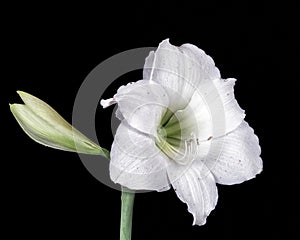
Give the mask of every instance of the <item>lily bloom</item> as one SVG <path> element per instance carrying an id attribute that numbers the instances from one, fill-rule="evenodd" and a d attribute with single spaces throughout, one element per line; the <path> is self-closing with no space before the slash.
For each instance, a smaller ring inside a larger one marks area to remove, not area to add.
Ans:
<path id="1" fill-rule="evenodd" d="M 142 80 L 120 87 L 112 99 L 100 100 L 103 108 L 118 103 L 116 115 L 121 121 L 116 133 L 111 149 L 110 176 L 113 181 L 133 190 L 149 190 L 164 191 L 173 187 L 179 199 L 187 204 L 189 212 L 193 214 L 194 220 L 193 225 L 204 225 L 207 217 L 216 205 L 218 197 L 216 183 L 228 185 L 237 184 L 250 179 L 262 171 L 262 161 L 260 157 L 261 152 L 258 139 L 253 130 L 244 120 L 245 114 L 236 101 L 234 95 L 234 88 L 235 78 L 222 79 L 219 71 L 215 66 L 213 59 L 195 45 L 185 44 L 179 47 L 171 45 L 168 39 L 160 43 L 156 51 L 150 53 L 145 62 Z"/>

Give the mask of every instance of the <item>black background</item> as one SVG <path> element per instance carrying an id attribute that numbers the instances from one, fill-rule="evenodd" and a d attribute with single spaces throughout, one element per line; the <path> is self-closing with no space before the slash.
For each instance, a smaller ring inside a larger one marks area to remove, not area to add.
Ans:
<path id="1" fill-rule="evenodd" d="M 246 119 L 254 129 L 260 140 L 264 170 L 257 178 L 239 185 L 229 186 L 218 186 L 219 198 L 216 209 L 209 215 L 206 226 L 192 226 L 192 215 L 187 212 L 186 205 L 180 201 L 172 190 L 162 193 L 149 193 L 136 195 L 132 239 L 234 239 L 265 237 L 273 239 L 297 239 L 294 235 L 299 221 L 295 217 L 300 203 L 296 200 L 300 181 L 296 173 L 299 169 L 298 156 L 292 156 L 293 140 L 297 127 L 293 124 L 296 108 L 288 109 L 298 96 L 291 94 L 291 89 L 298 89 L 296 78 L 300 75 L 289 76 L 290 70 L 284 70 L 283 65 L 292 61 L 285 53 L 294 53 L 290 36 L 297 29 L 287 19 L 293 16 L 292 7 L 275 6 L 263 3 L 255 5 L 246 2 L 208 3 L 200 2 L 196 5 L 185 1 L 179 4 L 145 3 L 121 5 L 117 3 L 82 6 L 73 3 L 67 6 L 57 5 L 18 4 L 2 7 L 2 47 L 1 110 L 2 154 L 2 191 L 1 198 L 3 202 L 1 212 L 3 234 L 8 234 L 10 239 L 18 236 L 42 239 L 46 237 L 63 237 L 68 238 L 81 236 L 85 239 L 119 239 L 120 193 L 105 186 L 92 177 L 84 167 L 76 153 L 62 152 L 43 147 L 30 140 L 22 131 L 10 113 L 8 103 L 21 102 L 15 90 L 26 91 L 46 101 L 67 119 L 71 121 L 73 103 L 78 89 L 88 73 L 102 61 L 113 55 L 126 50 L 139 47 L 158 46 L 159 42 L 166 38 L 173 44 L 194 43 L 212 56 L 223 78 L 234 77 L 238 79 L 235 89 L 236 98 L 247 114 Z M 113 139 L 109 132 L 111 110 L 99 110 L 96 117 L 98 138 L 101 145 L 109 149 Z M 122 77 L 119 84 L 141 79 L 141 70 Z M 118 86 L 114 86 L 105 92 L 105 98 L 112 96 Z"/>

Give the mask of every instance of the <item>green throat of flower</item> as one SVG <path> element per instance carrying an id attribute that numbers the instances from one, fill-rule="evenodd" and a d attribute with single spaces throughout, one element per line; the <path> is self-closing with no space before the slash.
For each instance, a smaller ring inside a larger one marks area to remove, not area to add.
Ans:
<path id="1" fill-rule="evenodd" d="M 180 122 L 176 116 L 172 111 L 168 109 L 162 118 L 158 127 L 157 132 L 157 138 L 155 142 L 157 147 L 167 156 L 171 159 L 174 159 L 176 156 L 184 154 L 181 149 L 182 149 L 182 144 L 184 143 L 181 138 L 181 136 L 182 130 L 180 126 Z"/>

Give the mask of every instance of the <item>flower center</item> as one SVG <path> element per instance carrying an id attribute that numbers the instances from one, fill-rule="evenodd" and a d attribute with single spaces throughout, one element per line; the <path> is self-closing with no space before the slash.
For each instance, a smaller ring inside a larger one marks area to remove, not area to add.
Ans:
<path id="1" fill-rule="evenodd" d="M 172 111 L 168 109 L 162 118 L 160 123 L 157 129 L 157 138 L 155 142 L 157 147 L 169 158 L 181 164 L 185 164 L 191 160 L 191 156 L 195 156 L 196 146 L 196 142 L 195 138 L 191 137 L 190 139 L 182 139 L 182 133 L 183 129 L 182 129 L 180 121 Z"/>

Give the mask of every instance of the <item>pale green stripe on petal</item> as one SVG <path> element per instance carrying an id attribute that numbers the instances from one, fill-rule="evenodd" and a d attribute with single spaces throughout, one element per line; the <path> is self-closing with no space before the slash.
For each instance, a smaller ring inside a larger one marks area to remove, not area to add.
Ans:
<path id="1" fill-rule="evenodd" d="M 107 150 L 103 149 L 74 128 L 65 120 L 50 106 L 41 100 L 25 92 L 18 91 L 18 93 L 24 102 L 26 104 L 10 104 L 11 111 L 19 124 L 26 134 L 35 141 L 43 145 L 57 149 L 95 155 L 102 155 L 109 158 L 109 153 Z"/>

